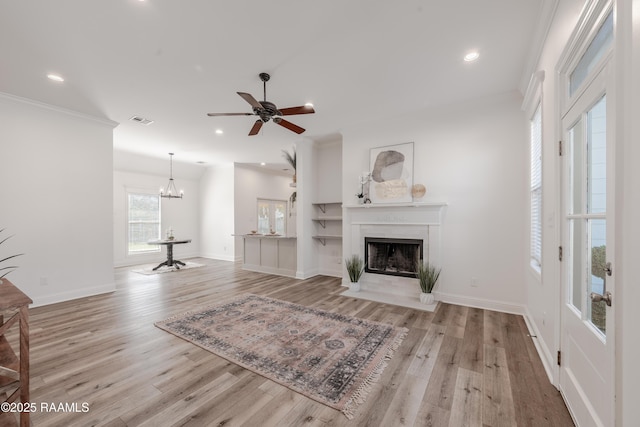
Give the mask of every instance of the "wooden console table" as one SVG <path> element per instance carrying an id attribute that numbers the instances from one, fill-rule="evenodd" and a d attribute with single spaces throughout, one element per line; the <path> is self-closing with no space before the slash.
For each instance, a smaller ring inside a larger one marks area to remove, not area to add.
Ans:
<path id="1" fill-rule="evenodd" d="M 19 399 L 20 406 L 29 408 L 29 342 L 28 307 L 33 301 L 7 279 L 2 279 L 0 286 L 0 396 L 6 397 L 4 402 L 14 403 Z M 7 332 L 17 321 L 19 325 L 19 356 L 15 353 L 6 337 Z M 13 412 L 0 413 L 0 425 L 11 425 L 15 420 Z M 20 426 L 25 427 L 30 425 L 29 417 L 30 413 L 28 409 L 20 412 Z M 15 312 L 5 323 L 4 314 L 8 311 Z"/>

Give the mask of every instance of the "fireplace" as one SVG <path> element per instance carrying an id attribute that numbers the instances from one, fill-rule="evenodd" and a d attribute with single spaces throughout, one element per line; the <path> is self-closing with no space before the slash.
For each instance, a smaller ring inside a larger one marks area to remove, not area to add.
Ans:
<path id="1" fill-rule="evenodd" d="M 415 278 L 416 266 L 423 260 L 423 240 L 413 239 L 384 238 L 374 237 L 365 237 L 364 247 L 366 264 L 365 271 L 371 273 Z"/>
<path id="2" fill-rule="evenodd" d="M 343 211 L 343 254 L 358 254 L 367 262 L 369 270 L 360 279 L 361 288 L 359 292 L 345 291 L 348 296 L 424 310 L 425 305 L 420 302 L 418 296 L 420 290 L 414 273 L 408 273 L 403 277 L 395 272 L 371 271 L 376 261 L 369 265 L 369 245 L 365 238 L 384 239 L 402 243 L 416 239 L 416 245 L 422 244 L 422 248 L 414 251 L 415 262 L 428 262 L 436 266 L 442 266 L 441 247 L 441 229 L 446 203 L 426 202 L 427 203 L 345 205 Z M 349 278 L 344 269 L 343 286 L 349 287 Z M 404 262 L 413 266 L 414 262 Z"/>

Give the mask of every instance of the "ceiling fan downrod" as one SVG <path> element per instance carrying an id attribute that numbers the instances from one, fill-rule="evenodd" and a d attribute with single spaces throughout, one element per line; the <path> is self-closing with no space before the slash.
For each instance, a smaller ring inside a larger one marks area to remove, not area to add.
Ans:
<path id="1" fill-rule="evenodd" d="M 264 72 L 259 74 L 260 79 L 263 81 L 264 100 L 266 103 L 266 82 L 270 80 L 270 76 L 268 73 L 264 73 Z"/>

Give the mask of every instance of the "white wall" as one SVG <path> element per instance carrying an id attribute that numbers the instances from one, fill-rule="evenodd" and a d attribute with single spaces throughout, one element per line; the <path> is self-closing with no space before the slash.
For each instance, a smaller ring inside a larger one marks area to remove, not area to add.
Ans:
<path id="1" fill-rule="evenodd" d="M 556 69 L 560 56 L 577 21 L 583 5 L 583 0 L 560 1 L 545 42 L 535 72 L 544 72 L 544 79 L 541 84 L 542 108 L 543 202 L 542 270 L 541 275 L 537 274 L 527 265 L 527 273 L 524 277 L 528 322 L 537 337 L 536 341 L 544 364 L 553 381 L 557 382 L 557 365 L 555 361 L 556 352 L 559 348 L 559 302 L 560 298 L 558 248 L 560 244 L 558 224 L 559 207 L 558 202 L 559 198 L 558 116 L 556 91 L 558 84 Z M 525 248 L 528 252 L 528 238 L 525 243 Z"/>
<path id="2" fill-rule="evenodd" d="M 114 122 L 82 115 L 7 95 L 0 94 L 0 144 L 2 155 L 0 170 L 1 193 L 0 228 L 7 228 L 3 235 L 15 235 L 0 248 L 0 257 L 22 252 L 26 255 L 14 259 L 19 268 L 6 277 L 33 299 L 36 306 L 115 290 L 113 272 L 112 139 Z"/>
<path id="3" fill-rule="evenodd" d="M 201 209 L 200 214 L 201 250 L 202 256 L 210 258 L 234 261 L 234 240 L 233 236 L 235 224 L 234 213 L 234 189 L 235 185 L 234 168 L 232 164 L 208 167 L 200 182 Z"/>
<path id="4" fill-rule="evenodd" d="M 312 202 L 342 202 L 342 140 L 340 136 L 335 140 L 313 145 L 312 158 L 314 165 L 314 174 L 313 183 L 315 196 Z M 341 277 L 343 268 L 342 240 L 325 240 L 324 245 L 319 241 L 314 239 L 311 243 L 311 249 L 315 255 L 316 267 L 319 274 L 332 276 Z M 326 222 L 324 230 L 319 224 L 315 224 L 315 230 L 317 234 L 340 235 L 342 231 L 342 224 L 338 222 Z M 336 216 L 342 215 L 342 208 L 340 204 L 335 206 L 329 206 L 329 212 L 325 215 Z M 311 216 L 322 215 L 315 206 L 311 211 Z"/>
<path id="5" fill-rule="evenodd" d="M 313 157 L 312 160 L 316 165 L 314 181 L 316 185 L 316 201 L 321 202 L 336 202 L 342 200 L 342 138 L 337 139 L 314 144 L 312 153 Z"/>
<path id="6" fill-rule="evenodd" d="M 242 238 L 231 236 L 245 234 L 257 228 L 257 198 L 263 198 L 289 201 L 290 194 L 296 190 L 288 185 L 292 182 L 292 177 L 248 166 L 231 164 L 223 167 L 209 168 L 203 179 L 202 190 L 204 203 L 202 221 L 203 234 L 206 242 L 206 249 L 203 256 L 221 259 L 240 261 L 242 257 Z M 295 213 L 288 218 L 288 230 L 295 230 Z"/>
<path id="7" fill-rule="evenodd" d="M 113 170 L 113 219 L 114 263 L 116 267 L 161 262 L 166 259 L 166 249 L 162 249 L 161 253 L 150 253 L 128 254 L 128 236 L 127 232 L 128 210 L 127 192 L 142 192 L 157 193 L 160 187 L 166 187 L 168 180 L 168 167 L 169 163 L 168 158 L 163 162 L 167 167 L 167 175 L 156 175 L 117 170 Z M 174 168 L 174 179 L 177 187 L 185 192 L 183 199 L 161 199 L 161 237 L 165 238 L 166 229 L 173 228 L 176 239 L 191 239 L 192 243 L 186 244 L 174 245 L 174 258 L 180 260 L 200 255 L 200 199 L 199 182 L 186 179 L 177 174 Z"/>
<path id="8" fill-rule="evenodd" d="M 443 300 L 508 311 L 522 312 L 525 299 L 522 283 L 524 275 L 525 243 L 528 226 L 528 173 L 528 124 L 520 108 L 522 100 L 519 94 L 512 93 L 437 110 L 425 110 L 399 118 L 347 128 L 343 133 L 343 203 L 357 204 L 358 175 L 369 169 L 369 148 L 414 141 L 414 182 L 426 185 L 427 193 L 423 201 L 448 202 L 444 215 L 442 234 L 442 272 L 439 287 Z M 350 242 L 343 240 L 344 254 L 351 253 Z M 477 286 L 471 287 L 472 279 Z"/>

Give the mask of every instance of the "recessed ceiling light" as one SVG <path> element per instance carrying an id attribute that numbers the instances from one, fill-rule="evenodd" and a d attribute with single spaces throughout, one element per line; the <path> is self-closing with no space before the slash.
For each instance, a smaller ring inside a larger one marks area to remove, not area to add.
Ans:
<path id="1" fill-rule="evenodd" d="M 261 166 L 265 166 L 267 164 L 265 162 L 261 162 L 260 164 Z"/>
<path id="2" fill-rule="evenodd" d="M 224 133 L 223 130 L 219 129 L 218 128 L 215 132 L 215 133 L 220 135 Z"/>
<path id="3" fill-rule="evenodd" d="M 60 82 L 64 82 L 64 78 L 58 75 L 54 74 L 48 74 L 47 77 L 48 78 L 53 81 Z"/>
<path id="4" fill-rule="evenodd" d="M 469 53 L 464 56 L 464 61 L 469 62 L 477 60 L 479 57 L 479 53 L 475 51 Z"/>

